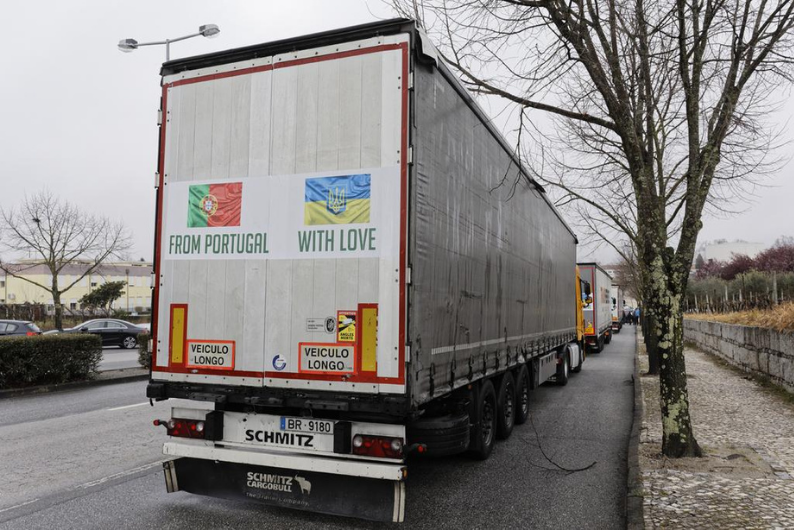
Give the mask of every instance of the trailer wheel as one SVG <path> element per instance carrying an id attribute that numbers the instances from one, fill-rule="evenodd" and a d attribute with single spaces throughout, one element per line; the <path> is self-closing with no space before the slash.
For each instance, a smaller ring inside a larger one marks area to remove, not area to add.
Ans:
<path id="1" fill-rule="evenodd" d="M 522 425 L 529 419 L 529 412 L 530 394 L 531 388 L 530 384 L 529 371 L 525 363 L 518 371 L 516 379 L 516 405 L 515 424 Z"/>
<path id="2" fill-rule="evenodd" d="M 595 353 L 600 353 L 603 351 L 605 342 L 604 338 L 598 338 L 596 342 L 596 345 L 594 349 Z"/>
<path id="3" fill-rule="evenodd" d="M 510 372 L 506 372 L 502 377 L 498 394 L 497 411 L 498 415 L 497 428 L 497 437 L 500 439 L 507 439 L 511 434 L 515 423 L 516 409 L 516 387 L 514 378 Z"/>
<path id="4" fill-rule="evenodd" d="M 563 386 L 567 385 L 569 377 L 570 364 L 569 355 L 567 351 L 563 356 L 563 362 L 557 365 L 556 381 L 558 385 Z"/>
<path id="5" fill-rule="evenodd" d="M 475 410 L 476 414 L 471 439 L 471 454 L 473 458 L 480 460 L 486 460 L 490 455 L 493 449 L 495 443 L 497 426 L 497 405 L 496 394 L 493 385 L 490 381 L 484 381 L 481 385 L 477 394 L 477 401 Z"/>
<path id="6" fill-rule="evenodd" d="M 612 338 L 612 334 L 611 332 L 605 335 L 604 344 L 610 344 Z"/>

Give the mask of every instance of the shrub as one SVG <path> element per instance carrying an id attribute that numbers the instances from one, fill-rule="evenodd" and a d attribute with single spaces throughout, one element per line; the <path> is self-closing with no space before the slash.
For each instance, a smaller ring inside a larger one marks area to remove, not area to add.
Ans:
<path id="1" fill-rule="evenodd" d="M 138 359 L 139 364 L 143 367 L 147 369 L 151 369 L 151 365 L 152 355 L 150 351 L 148 351 L 148 344 L 151 337 L 152 336 L 146 332 L 138 334 L 137 338 L 139 354 Z"/>
<path id="2" fill-rule="evenodd" d="M 100 336 L 85 334 L 61 334 L 59 335 L 43 335 L 28 337 L 7 337 L 0 339 L 0 388 L 10 388 L 42 384 L 61 383 L 88 378 L 95 372 L 102 358 L 102 348 Z"/>
<path id="3" fill-rule="evenodd" d="M 719 274 L 722 279 L 728 281 L 733 280 L 737 275 L 749 272 L 754 268 L 754 260 L 747 255 L 737 254 L 733 254 L 731 260 L 723 265 L 722 269 Z"/>
<path id="4" fill-rule="evenodd" d="M 766 250 L 758 255 L 755 260 L 756 268 L 765 271 L 790 272 L 794 272 L 794 245 L 790 244 L 783 244 Z"/>

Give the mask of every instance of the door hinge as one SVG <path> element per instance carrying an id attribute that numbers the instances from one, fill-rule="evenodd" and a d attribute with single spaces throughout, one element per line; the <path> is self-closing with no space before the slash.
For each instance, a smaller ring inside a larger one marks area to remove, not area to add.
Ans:
<path id="1" fill-rule="evenodd" d="M 412 270 L 411 266 L 406 268 L 406 273 L 405 280 L 407 285 L 411 285 L 412 283 Z"/>
<path id="2" fill-rule="evenodd" d="M 162 125 L 162 118 L 163 112 L 162 114 L 162 109 L 158 109 L 157 114 L 157 125 L 160 126 Z"/>
<path id="3" fill-rule="evenodd" d="M 155 179 L 154 180 L 154 188 L 157 189 L 159 188 L 160 176 L 159 172 L 155 172 L 154 175 Z"/>
<path id="4" fill-rule="evenodd" d="M 412 164 L 413 162 L 413 148 L 414 147 L 410 146 L 408 148 L 408 158 L 407 162 L 408 164 Z"/>
<path id="5" fill-rule="evenodd" d="M 414 88 L 414 73 L 412 72 L 411 71 L 408 75 L 408 89 L 411 90 Z"/>

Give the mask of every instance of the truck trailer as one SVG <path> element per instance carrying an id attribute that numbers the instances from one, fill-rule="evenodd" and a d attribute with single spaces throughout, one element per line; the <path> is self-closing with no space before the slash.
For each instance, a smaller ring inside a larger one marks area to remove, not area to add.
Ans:
<path id="1" fill-rule="evenodd" d="M 622 330 L 623 320 L 624 292 L 622 287 L 613 283 L 610 292 L 612 330 L 613 334 L 617 334 Z"/>
<path id="2" fill-rule="evenodd" d="M 486 460 L 497 440 L 528 419 L 530 390 L 549 380 L 563 385 L 584 360 L 581 300 L 591 292 L 575 270 L 576 237 L 546 196 L 413 20 L 397 19 L 167 62 L 162 67 L 152 334 L 152 368 L 146 396 L 156 400 L 179 398 L 169 417 L 154 422 L 166 428 L 164 472 L 167 490 L 254 501 L 271 505 L 385 521 L 403 521 L 408 455 L 442 456 L 465 452 Z"/>
<path id="3" fill-rule="evenodd" d="M 578 266 L 582 279 L 591 285 L 592 295 L 583 308 L 585 327 L 584 337 L 585 341 L 585 347 L 594 352 L 599 353 L 604 350 L 604 345 L 611 343 L 612 329 L 612 302 L 611 298 L 612 278 L 598 263 L 579 263 Z"/>

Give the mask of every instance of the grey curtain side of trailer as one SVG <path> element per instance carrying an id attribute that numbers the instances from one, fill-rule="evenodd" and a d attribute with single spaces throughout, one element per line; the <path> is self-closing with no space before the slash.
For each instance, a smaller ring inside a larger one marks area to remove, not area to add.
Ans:
<path id="1" fill-rule="evenodd" d="M 444 76 L 434 67 L 416 64 L 412 136 L 415 163 L 411 175 L 409 238 L 412 284 L 409 293 L 409 338 L 411 345 L 410 379 L 412 403 L 418 405 L 517 361 L 519 353 L 543 353 L 572 339 L 575 334 L 575 238 L 538 190 L 520 172 L 509 153 Z"/>

